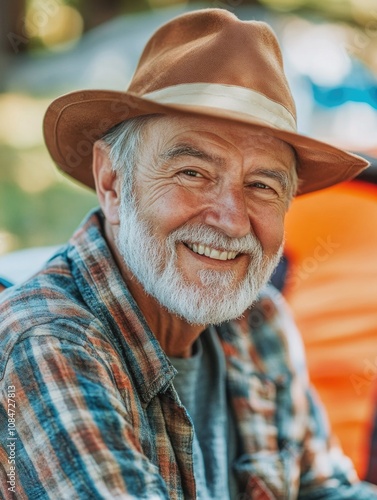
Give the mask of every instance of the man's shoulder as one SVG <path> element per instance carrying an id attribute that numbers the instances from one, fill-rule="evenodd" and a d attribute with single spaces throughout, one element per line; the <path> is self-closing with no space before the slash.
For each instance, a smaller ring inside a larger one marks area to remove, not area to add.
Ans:
<path id="1" fill-rule="evenodd" d="M 4 327 L 5 313 L 13 318 L 23 322 L 23 324 L 14 323 L 13 327 L 17 329 L 22 328 L 23 330 L 26 324 L 44 321 L 56 313 L 64 315 L 67 304 L 80 303 L 80 296 L 66 256 L 67 251 L 64 246 L 60 252 L 47 262 L 43 268 L 32 277 L 21 283 L 10 288 L 0 296 L 0 310 L 3 318 L 1 329 L 2 331 Z"/>
<path id="2" fill-rule="evenodd" d="M 53 257 L 40 272 L 23 283 L 12 287 L 0 295 L 0 365 L 4 365 L 9 354 L 17 343 L 29 336 L 37 336 L 49 332 L 53 335 L 62 337 L 73 338 L 78 342 L 88 334 L 89 327 L 95 318 L 91 310 L 82 298 L 81 294 L 71 270 L 67 254 L 67 248 L 63 248 L 60 252 Z"/>
<path id="3" fill-rule="evenodd" d="M 258 298 L 242 317 L 232 321 L 225 325 L 222 334 L 230 344 L 234 344 L 239 352 L 243 351 L 247 358 L 251 357 L 260 371 L 273 378 L 280 378 L 282 374 L 293 371 L 305 373 L 305 357 L 301 338 L 284 298 L 278 290 L 268 284 L 260 293 Z M 227 337 L 226 333 L 231 333 Z"/>

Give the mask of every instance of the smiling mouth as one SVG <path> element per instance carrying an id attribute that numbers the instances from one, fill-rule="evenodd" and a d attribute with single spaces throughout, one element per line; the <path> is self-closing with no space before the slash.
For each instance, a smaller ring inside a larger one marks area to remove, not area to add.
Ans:
<path id="1" fill-rule="evenodd" d="M 187 247 L 192 251 L 197 254 L 205 256 L 212 259 L 225 261 L 229 260 L 233 260 L 239 255 L 238 252 L 232 251 L 219 250 L 202 244 L 196 243 L 184 243 L 186 247 Z"/>

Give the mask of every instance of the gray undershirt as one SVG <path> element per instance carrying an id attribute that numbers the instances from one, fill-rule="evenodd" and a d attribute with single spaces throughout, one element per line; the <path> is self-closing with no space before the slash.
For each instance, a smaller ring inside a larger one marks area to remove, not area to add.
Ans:
<path id="1" fill-rule="evenodd" d="M 194 354 L 189 358 L 169 358 L 178 373 L 173 382 L 175 388 L 193 423 L 195 432 L 193 445 L 194 461 L 194 472 L 197 485 L 198 499 L 203 500 L 215 499 L 228 500 L 236 497 L 238 492 L 236 482 L 231 469 L 231 464 L 236 456 L 236 437 L 232 415 L 227 403 L 226 388 L 226 369 L 225 358 L 216 331 L 212 328 L 207 328 L 194 345 Z"/>

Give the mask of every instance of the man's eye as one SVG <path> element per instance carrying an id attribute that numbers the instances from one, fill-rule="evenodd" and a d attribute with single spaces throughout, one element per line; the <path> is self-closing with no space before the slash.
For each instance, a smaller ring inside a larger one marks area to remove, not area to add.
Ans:
<path id="1" fill-rule="evenodd" d="M 189 170 L 184 170 L 182 173 L 188 176 L 195 177 L 202 177 L 202 175 L 198 172 L 197 171 L 188 169 Z"/>
<path id="2" fill-rule="evenodd" d="M 256 182 L 251 185 L 253 187 L 255 187 L 259 189 L 270 190 L 271 188 L 265 184 L 261 182 Z"/>

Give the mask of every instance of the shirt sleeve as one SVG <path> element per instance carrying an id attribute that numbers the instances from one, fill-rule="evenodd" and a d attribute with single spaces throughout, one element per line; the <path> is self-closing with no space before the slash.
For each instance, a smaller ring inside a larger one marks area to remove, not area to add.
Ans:
<path id="1" fill-rule="evenodd" d="M 350 459 L 344 455 L 337 443 L 332 437 L 324 409 L 314 390 L 309 388 L 307 394 L 309 409 L 308 430 L 304 445 L 304 451 L 301 462 L 301 474 L 299 496 L 299 500 L 315 500 L 323 498 L 331 500 L 344 500 L 348 499 L 367 500 L 377 499 L 377 487 L 359 480 Z"/>
<path id="2" fill-rule="evenodd" d="M 292 371 L 295 377 L 302 386 L 302 391 L 306 396 L 307 422 L 300 467 L 301 473 L 298 500 L 317 500 L 321 499 L 332 500 L 368 500 L 377 499 L 377 487 L 368 483 L 359 481 L 356 472 L 350 459 L 344 455 L 341 449 L 332 435 L 325 410 L 309 380 L 307 372 L 305 356 L 302 340 L 289 311 L 282 297 L 275 294 L 275 304 L 278 310 L 277 321 L 286 334 L 287 345 Z"/>
<path id="3" fill-rule="evenodd" d="M 37 332 L 15 345 L 9 359 L 7 369 L 1 386 L 2 390 L 0 413 L 1 429 L 6 428 L 7 411 L 5 407 L 8 389 L 11 388 L 15 399 L 14 476 L 16 498 L 103 499 L 169 499 L 167 488 L 156 466 L 143 454 L 140 443 L 136 439 L 130 414 L 117 388 L 111 371 L 91 347 L 41 332 Z M 14 498 L 14 490 L 8 491 L 9 467 L 9 436 L 1 432 L 0 463 L 0 490 L 6 499 Z"/>

